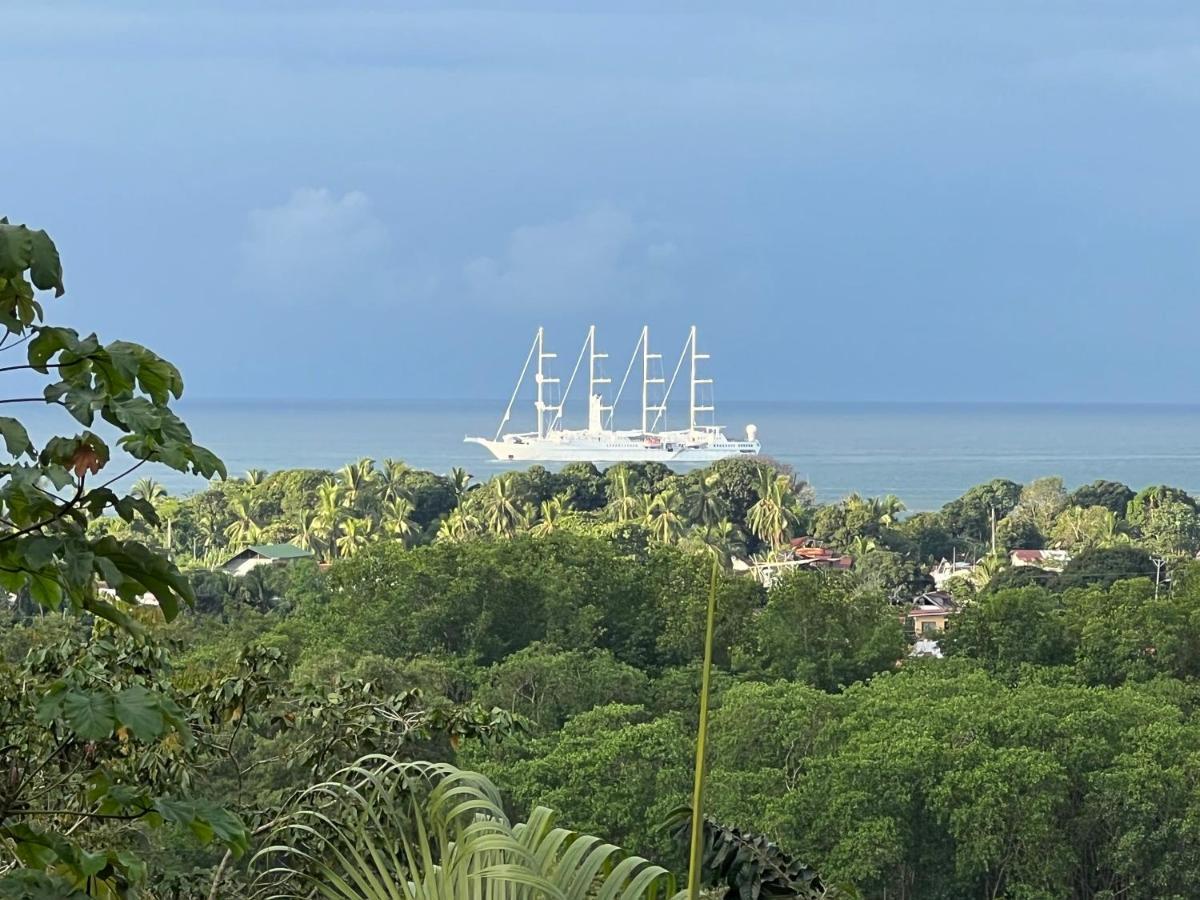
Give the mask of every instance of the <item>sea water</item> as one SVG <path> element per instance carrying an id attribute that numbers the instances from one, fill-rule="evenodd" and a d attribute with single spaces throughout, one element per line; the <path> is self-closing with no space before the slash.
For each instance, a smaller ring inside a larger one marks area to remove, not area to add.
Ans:
<path id="1" fill-rule="evenodd" d="M 1069 488 L 1104 477 L 1138 487 L 1163 482 L 1200 493 L 1200 406 L 1139 405 L 725 402 L 719 407 L 720 419 L 730 437 L 743 435 L 745 423 L 756 424 L 765 454 L 792 467 L 797 475 L 809 481 L 823 502 L 855 492 L 865 495 L 897 494 L 912 510 L 935 509 L 976 483 L 1003 476 L 1022 483 L 1044 475 L 1061 475 Z M 233 476 L 251 469 L 313 468 L 334 469 L 362 457 L 402 459 L 411 466 L 443 473 L 459 465 L 481 480 L 507 468 L 478 446 L 462 443 L 466 434 L 494 435 L 503 401 L 369 401 L 367 402 L 189 401 L 177 407 L 198 441 L 218 453 Z M 119 484 L 125 487 L 136 477 L 151 474 L 175 494 L 201 489 L 203 481 L 148 465 Z M 36 410 L 28 419 L 35 438 L 71 428 L 61 417 L 52 425 L 48 410 Z M 511 431 L 532 428 L 514 412 Z"/>

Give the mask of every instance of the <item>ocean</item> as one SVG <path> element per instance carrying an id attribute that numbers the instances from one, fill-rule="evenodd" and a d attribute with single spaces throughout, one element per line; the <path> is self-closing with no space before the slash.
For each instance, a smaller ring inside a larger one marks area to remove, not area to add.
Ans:
<path id="1" fill-rule="evenodd" d="M 1138 487 L 1165 482 L 1200 494 L 1200 406 L 1138 405 L 748 402 L 724 401 L 718 410 L 730 436 L 742 434 L 745 423 L 756 423 L 765 454 L 787 464 L 812 484 L 821 501 L 833 500 L 855 491 L 865 495 L 897 494 L 911 510 L 934 510 L 972 485 L 1000 476 L 1023 482 L 1045 475 L 1061 475 L 1069 488 L 1104 477 Z M 507 468 L 477 446 L 462 443 L 467 434 L 494 434 L 504 400 L 361 402 L 189 401 L 178 407 L 198 441 L 222 456 L 232 476 L 254 467 L 268 470 L 302 467 L 334 469 L 359 457 L 400 458 L 413 466 L 442 473 L 461 465 L 481 480 Z M 202 489 L 199 480 L 159 468 L 144 467 L 132 478 L 150 474 L 176 495 Z M 35 438 L 49 433 L 48 411 L 40 410 L 28 420 Z M 511 428 L 526 428 L 517 410 Z"/>

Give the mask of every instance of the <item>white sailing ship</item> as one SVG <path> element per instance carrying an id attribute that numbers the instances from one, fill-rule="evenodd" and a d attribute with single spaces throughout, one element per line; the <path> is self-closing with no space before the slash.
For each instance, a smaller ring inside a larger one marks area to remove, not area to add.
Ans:
<path id="1" fill-rule="evenodd" d="M 656 460 L 666 463 L 705 462 L 738 455 L 757 455 L 760 451 L 756 425 L 746 425 L 746 440 L 730 439 L 719 424 L 701 424 L 701 419 L 715 415 L 711 378 L 698 378 L 698 364 L 710 356 L 698 351 L 695 325 L 691 327 L 685 346 L 668 385 L 661 369 L 661 354 L 650 352 L 648 327 L 644 327 L 612 402 L 606 402 L 604 392 L 612 380 L 599 371 L 608 354 L 596 351 L 596 326 L 591 326 L 565 389 L 559 392 L 560 382 L 549 369 L 557 354 L 546 350 L 544 329 L 538 329 L 502 420 L 493 438 L 468 437 L 464 440 L 484 446 L 497 459 L 505 461 L 586 461 L 597 463 Z M 613 424 L 614 411 L 640 355 L 642 373 L 641 428 L 615 431 Z M 563 408 L 586 356 L 589 368 L 588 420 L 586 429 L 570 429 L 563 426 Z M 536 429 L 528 432 L 504 432 L 526 376 L 535 360 Z M 690 394 L 688 428 L 667 431 L 663 426 L 668 401 L 685 361 L 690 364 Z"/>

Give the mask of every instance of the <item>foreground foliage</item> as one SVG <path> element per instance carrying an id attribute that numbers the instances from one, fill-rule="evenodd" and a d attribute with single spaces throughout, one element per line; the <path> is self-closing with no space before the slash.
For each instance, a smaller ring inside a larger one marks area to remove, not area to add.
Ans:
<path id="1" fill-rule="evenodd" d="M 123 341 L 107 343 L 69 328 L 47 325 L 37 291 L 65 292 L 59 255 L 47 233 L 0 220 L 0 352 L 23 348 L 24 362 L 2 367 L 23 391 L 2 401 L 7 405 L 36 404 L 62 412 L 68 431 L 36 446 L 20 418 L 0 416 L 0 432 L 10 461 L 0 466 L 0 583 L 12 604 L 109 621 L 132 635 L 145 631 L 129 609 L 148 596 L 168 621 L 195 598 L 191 584 L 166 557 L 137 540 L 94 533 L 88 526 L 108 513 L 128 524 L 157 525 L 158 515 L 149 499 L 116 493 L 111 486 L 147 461 L 210 478 L 225 471 L 217 457 L 197 444 L 169 405 L 184 389 L 179 371 L 146 348 Z M 96 823 L 137 823 L 142 829 L 177 825 L 202 842 L 219 841 L 236 854 L 247 849 L 246 831 L 237 816 L 195 796 L 173 765 L 195 745 L 185 710 L 161 690 L 155 652 L 143 646 L 129 646 L 98 631 L 99 639 L 85 646 L 60 645 L 39 649 L 22 668 L 7 672 L 0 693 L 0 768 L 6 773 L 0 803 L 0 892 L 14 896 L 126 896 L 145 879 L 145 865 L 133 848 L 101 837 Z M 131 462 L 124 472 L 108 477 L 114 449 Z M 118 434 L 115 448 L 92 429 L 99 419 Z"/>
<path id="2" fill-rule="evenodd" d="M 514 825 L 509 821 L 496 788 L 485 777 L 447 765 L 400 761 L 386 756 L 366 757 L 300 794 L 294 810 L 280 817 L 254 862 L 262 869 L 255 886 L 258 897 L 318 896 L 348 900 L 460 900 L 466 898 L 581 900 L 596 896 L 620 900 L 676 896 L 674 878 L 667 870 L 624 852 L 598 838 L 554 826 L 553 814 L 543 806 L 533 810 L 528 821 Z"/>

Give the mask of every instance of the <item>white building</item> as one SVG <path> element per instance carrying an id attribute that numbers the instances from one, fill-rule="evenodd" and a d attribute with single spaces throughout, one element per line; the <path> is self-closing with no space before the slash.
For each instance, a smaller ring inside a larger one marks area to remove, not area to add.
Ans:
<path id="1" fill-rule="evenodd" d="M 974 568 L 974 564 L 963 560 L 949 561 L 944 558 L 928 572 L 934 583 L 936 589 L 942 590 L 950 579 L 959 576 L 968 576 Z"/>
<path id="2" fill-rule="evenodd" d="M 300 559 L 313 557 L 313 552 L 288 543 L 280 544 L 252 545 L 229 559 L 221 566 L 221 570 L 236 577 L 241 577 L 261 565 L 284 564 Z"/>

